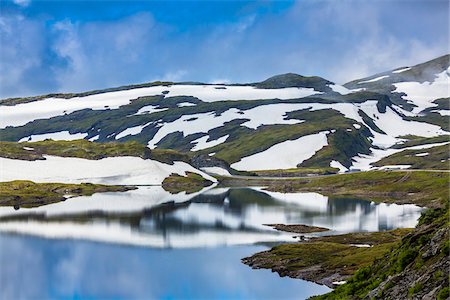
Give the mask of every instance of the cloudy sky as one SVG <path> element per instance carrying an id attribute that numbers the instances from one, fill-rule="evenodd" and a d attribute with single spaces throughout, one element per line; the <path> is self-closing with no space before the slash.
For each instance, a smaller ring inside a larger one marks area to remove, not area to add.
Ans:
<path id="1" fill-rule="evenodd" d="M 375 1 L 353 0 L 327 1 L 317 0 L 295 1 L 126 1 L 76 1 L 0 0 L 0 98 L 35 95 L 52 92 L 75 92 L 157 80 L 219 82 L 250 82 L 259 81 L 276 74 L 291 72 L 307 75 L 318 75 L 339 83 L 397 67 L 419 63 L 449 53 L 449 2 L 445 0 L 385 0 Z"/>

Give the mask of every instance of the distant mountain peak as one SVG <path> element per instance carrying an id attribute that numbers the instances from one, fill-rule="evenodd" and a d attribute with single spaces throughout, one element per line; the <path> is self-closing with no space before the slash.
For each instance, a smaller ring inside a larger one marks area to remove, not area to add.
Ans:
<path id="1" fill-rule="evenodd" d="M 276 75 L 269 78 L 261 82 L 253 84 L 259 88 L 287 88 L 291 87 L 308 88 L 313 88 L 318 91 L 325 92 L 331 91 L 330 84 L 334 83 L 318 76 L 304 76 L 294 73 L 286 73 L 284 74 Z"/>

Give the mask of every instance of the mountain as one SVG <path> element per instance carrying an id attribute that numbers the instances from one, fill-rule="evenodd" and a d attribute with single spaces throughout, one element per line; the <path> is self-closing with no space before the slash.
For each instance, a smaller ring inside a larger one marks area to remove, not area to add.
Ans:
<path id="1" fill-rule="evenodd" d="M 307 77 L 291 73 L 275 76 L 261 82 L 246 84 L 219 84 L 158 82 L 73 94 L 56 94 L 24 98 L 5 99 L 0 101 L 0 140 L 12 142 L 85 139 L 96 143 L 133 141 L 146 146 L 152 151 L 167 149 L 190 157 L 189 164 L 223 174 L 235 171 L 256 171 L 301 168 L 335 169 L 340 171 L 395 167 L 400 168 L 432 168 L 448 169 L 448 151 L 443 151 L 449 141 L 449 54 L 415 66 L 399 68 L 350 82 L 342 86 L 320 77 Z"/>

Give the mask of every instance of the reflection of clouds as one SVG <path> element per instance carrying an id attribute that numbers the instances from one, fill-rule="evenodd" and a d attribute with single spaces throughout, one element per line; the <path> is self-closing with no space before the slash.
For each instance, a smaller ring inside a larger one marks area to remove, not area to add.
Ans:
<path id="1" fill-rule="evenodd" d="M 154 282 L 148 281 L 143 285 L 144 278 L 136 281 L 136 276 L 143 275 L 138 272 L 143 272 L 142 262 L 139 256 L 132 255 L 126 256 L 119 254 L 123 251 L 114 247 L 99 245 L 90 245 L 86 243 L 77 243 L 72 241 L 65 243 L 70 243 L 72 247 L 60 260 L 55 261 L 54 273 L 50 275 L 54 278 L 65 278 L 57 287 L 57 293 L 60 295 L 76 295 L 83 291 L 90 297 L 97 297 L 101 295 L 106 298 L 120 297 L 131 298 L 139 298 L 146 294 L 146 289 L 156 292 L 156 286 Z M 121 261 L 115 263 L 114 259 L 120 259 Z M 131 274 L 137 272 L 135 277 Z M 135 248 L 138 253 L 140 248 Z M 126 251 L 127 247 L 122 249 Z"/>
<path id="2" fill-rule="evenodd" d="M 64 240 L 46 240 L 21 236 L 10 236 L 0 235 L 2 254 L 2 287 L 1 292 L 2 299 L 36 298 L 40 299 L 57 298 L 119 298 L 132 299 L 179 298 L 222 298 L 245 299 L 252 298 L 283 299 L 302 299 L 312 295 L 329 291 L 327 287 L 317 285 L 306 281 L 282 278 L 268 270 L 252 270 L 240 262 L 241 258 L 262 250 L 263 247 L 246 247 L 164 250 L 110 245 L 87 242 Z M 36 252 L 40 258 L 36 261 Z M 17 257 L 23 258 L 21 262 Z M 8 272 L 14 269 L 18 271 Z"/>
<path id="3" fill-rule="evenodd" d="M 4 236 L 0 235 L 0 299 L 20 299 L 43 298 L 49 298 L 45 287 L 48 281 L 45 275 L 45 257 L 46 253 L 41 252 L 32 247 L 22 238 L 17 238 L 6 235 Z"/>
<path id="4" fill-rule="evenodd" d="M 292 241 L 292 234 L 274 230 L 264 225 L 277 223 L 290 224 L 302 224 L 329 228 L 334 233 L 343 233 L 359 231 L 375 231 L 392 229 L 400 227 L 414 227 L 422 209 L 414 205 L 378 204 L 363 200 L 348 198 L 330 199 L 317 193 L 287 193 L 267 192 L 259 188 L 216 189 L 197 195 L 187 196 L 177 195 L 168 197 L 161 187 L 142 187 L 138 190 L 120 193 L 97 194 L 91 197 L 81 197 L 33 209 L 18 211 L 44 213 L 50 218 L 44 219 L 27 219 L 23 217 L 0 222 L 0 231 L 15 232 L 35 235 L 51 238 L 69 238 L 161 248 L 178 248 L 252 244 L 260 242 L 285 241 Z M 161 204 L 169 199 L 174 202 Z"/>

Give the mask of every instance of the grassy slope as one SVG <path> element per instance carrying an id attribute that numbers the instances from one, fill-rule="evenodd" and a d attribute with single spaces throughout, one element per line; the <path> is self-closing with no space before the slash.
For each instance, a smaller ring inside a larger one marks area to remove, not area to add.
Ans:
<path id="1" fill-rule="evenodd" d="M 190 172 L 186 172 L 186 176 L 182 176 L 177 174 L 173 174 L 163 180 L 162 187 L 167 191 L 174 194 L 184 191 L 189 194 L 190 193 L 197 192 L 201 190 L 205 187 L 210 186 L 212 182 L 204 178 L 198 174 Z"/>
<path id="2" fill-rule="evenodd" d="M 354 273 L 362 267 L 368 266 L 372 263 L 374 258 L 380 257 L 406 234 L 412 230 L 408 229 L 397 229 L 385 232 L 363 233 L 354 233 L 336 236 L 326 236 L 299 243 L 285 244 L 273 247 L 271 250 L 259 253 L 251 257 L 243 259 L 243 262 L 257 268 L 269 268 L 283 275 L 304 279 L 325 284 L 332 286 L 333 281 L 339 281 L 346 278 Z M 369 244 L 373 246 L 369 248 L 353 246 L 349 244 Z"/>
<path id="3" fill-rule="evenodd" d="M 323 177 L 293 180 L 284 183 L 274 184 L 269 187 L 270 190 L 279 191 L 283 191 L 287 190 L 291 192 L 300 191 L 315 191 L 323 194 L 337 196 L 345 196 L 350 195 L 373 200 L 374 201 L 392 203 L 412 203 L 420 206 L 433 207 L 442 207 L 448 199 L 448 186 L 449 174 L 442 172 L 433 172 L 417 171 L 413 172 L 403 171 L 394 172 L 386 171 L 371 171 Z"/>
<path id="4" fill-rule="evenodd" d="M 78 184 L 46 183 L 36 183 L 29 181 L 13 181 L 9 182 L 0 182 L 0 206 L 14 206 L 15 208 L 24 207 L 30 208 L 66 200 L 66 197 L 79 196 L 87 196 L 99 192 L 109 192 L 126 191 L 134 188 L 135 187 L 117 186 L 112 186 L 86 183 Z"/>
<path id="5" fill-rule="evenodd" d="M 449 161 L 450 156 L 449 153 L 449 145 L 444 145 L 427 149 L 415 150 L 405 150 L 401 152 L 391 155 L 382 159 L 374 164 L 375 166 L 396 165 L 411 165 L 410 169 L 429 169 L 446 170 L 450 168 Z M 422 153 L 429 153 L 425 156 L 415 156 Z"/>
<path id="6" fill-rule="evenodd" d="M 135 141 L 145 145 L 155 135 L 159 128 L 158 124 L 172 122 L 184 115 L 203 113 L 214 113 L 218 115 L 232 108 L 247 110 L 258 106 L 279 103 L 325 103 L 330 104 L 338 102 L 357 102 L 364 101 L 366 95 L 355 94 L 352 99 L 348 99 L 344 96 L 331 99 L 309 98 L 286 100 L 273 99 L 265 100 L 239 101 L 220 101 L 212 103 L 201 102 L 198 98 L 183 96 L 165 98 L 161 96 L 142 97 L 134 100 L 129 104 L 121 106 L 120 109 L 91 110 L 87 109 L 56 117 L 50 119 L 36 120 L 23 126 L 0 129 L 0 140 L 7 141 L 15 141 L 32 134 L 39 134 L 67 130 L 72 133 L 88 133 L 87 139 L 99 135 L 97 142 L 114 141 L 117 134 L 130 127 L 147 124 L 140 134 L 120 138 L 119 142 Z M 207 153 L 216 152 L 218 157 L 231 163 L 239 161 L 242 157 L 254 154 L 267 149 L 273 145 L 291 139 L 296 139 L 302 136 L 327 130 L 338 129 L 342 132 L 346 129 L 353 129 L 352 134 L 343 133 L 344 137 L 350 138 L 354 145 L 365 147 L 367 133 L 360 130 L 356 131 L 352 126 L 355 121 L 347 119 L 339 112 L 329 109 L 310 112 L 306 110 L 289 113 L 287 118 L 305 120 L 304 124 L 288 125 L 275 125 L 263 126 L 256 130 L 240 125 L 247 119 L 238 119 L 227 123 L 223 126 L 211 130 L 207 133 L 201 133 L 184 137 L 180 132 L 171 134 L 159 142 L 158 148 L 171 149 L 187 153 L 195 145 L 190 142 L 207 134 L 213 140 L 228 134 L 229 138 L 226 143 L 202 152 Z M 348 160 L 345 153 L 354 153 L 357 148 L 352 149 L 342 143 L 334 143 L 344 147 L 320 157 L 317 162 L 326 165 L 330 160 L 332 155 L 339 155 L 338 159 L 342 158 L 342 163 L 346 164 L 344 160 Z M 134 115 L 138 110 L 148 105 L 170 109 L 150 114 Z M 176 105 L 183 102 L 189 102 L 197 105 L 181 108 Z"/>
<path id="7" fill-rule="evenodd" d="M 408 135 L 399 137 L 408 140 L 402 144 L 397 144 L 392 147 L 392 148 L 401 149 L 407 147 L 437 143 L 449 142 L 450 140 L 450 135 L 445 135 L 434 137 L 429 138 L 416 136 L 414 135 Z M 424 152 L 427 150 L 423 150 Z"/>
<path id="8" fill-rule="evenodd" d="M 32 160 L 44 159 L 43 155 L 50 155 L 64 157 L 73 157 L 96 160 L 108 157 L 129 156 L 139 157 L 145 159 L 152 159 L 166 163 L 171 163 L 174 161 L 180 161 L 189 162 L 189 155 L 172 150 L 158 149 L 151 150 L 144 145 L 134 141 L 120 143 L 116 142 L 98 143 L 85 140 L 59 141 L 46 140 L 38 142 L 24 142 L 20 143 L 14 142 L 0 142 L 0 157 L 15 159 Z M 32 149 L 27 151 L 24 147 Z"/>
<path id="9" fill-rule="evenodd" d="M 295 112 L 289 113 L 288 116 L 293 119 L 306 120 L 304 123 L 291 125 L 279 125 L 263 126 L 254 131 L 245 131 L 241 129 L 241 133 L 236 137 L 230 138 L 224 143 L 212 148 L 208 149 L 208 152 L 216 152 L 215 156 L 231 163 L 238 162 L 240 158 L 254 154 L 265 150 L 276 144 L 280 143 L 284 141 L 297 139 L 303 136 L 317 133 L 323 131 L 329 131 L 341 128 L 340 132 L 346 131 L 346 129 L 353 128 L 353 132 L 359 132 L 351 126 L 355 121 L 347 119 L 340 113 L 332 110 L 309 111 L 302 110 Z M 332 158 L 328 156 L 318 160 L 323 164 L 319 165 L 329 167 L 329 162 Z M 366 139 L 362 134 L 359 139 Z M 325 118 L 328 122 L 322 122 Z M 338 131 L 335 134 L 331 133 L 330 136 L 334 136 Z M 335 150 L 340 153 L 340 150 Z"/>

